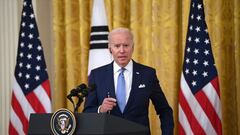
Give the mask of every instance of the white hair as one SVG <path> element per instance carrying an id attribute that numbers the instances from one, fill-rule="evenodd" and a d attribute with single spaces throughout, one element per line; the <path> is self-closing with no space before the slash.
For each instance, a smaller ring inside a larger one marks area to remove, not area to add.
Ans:
<path id="1" fill-rule="evenodd" d="M 133 46 L 134 44 L 134 37 L 132 33 L 128 28 L 120 27 L 118 28 L 116 28 L 111 31 L 108 36 L 108 40 L 110 44 L 111 39 L 114 34 L 123 33 L 128 34 L 129 37 L 132 43 Z"/>

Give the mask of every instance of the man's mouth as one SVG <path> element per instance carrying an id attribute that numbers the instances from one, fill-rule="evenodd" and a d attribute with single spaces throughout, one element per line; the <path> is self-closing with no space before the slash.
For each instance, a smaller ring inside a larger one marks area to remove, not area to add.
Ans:
<path id="1" fill-rule="evenodd" d="M 121 59 L 125 59 L 127 57 L 125 56 L 120 56 L 117 58 Z"/>

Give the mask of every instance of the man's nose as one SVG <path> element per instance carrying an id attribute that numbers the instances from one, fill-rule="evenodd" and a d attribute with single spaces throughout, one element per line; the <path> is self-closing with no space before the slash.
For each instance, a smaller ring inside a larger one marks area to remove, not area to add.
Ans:
<path id="1" fill-rule="evenodd" d="M 121 45 L 119 49 L 120 49 L 120 52 L 124 52 L 125 50 L 123 45 Z"/>

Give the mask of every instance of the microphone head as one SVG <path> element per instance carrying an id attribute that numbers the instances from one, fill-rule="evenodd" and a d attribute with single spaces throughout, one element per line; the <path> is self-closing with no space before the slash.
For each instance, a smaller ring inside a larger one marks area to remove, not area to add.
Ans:
<path id="1" fill-rule="evenodd" d="M 87 88 L 87 85 L 83 83 L 79 85 L 79 87 L 78 85 L 76 89 L 83 89 Z"/>
<path id="2" fill-rule="evenodd" d="M 81 84 L 75 88 L 73 89 L 73 93 L 76 93 L 77 94 L 81 92 L 82 90 L 87 88 L 86 84 L 83 83 Z"/>

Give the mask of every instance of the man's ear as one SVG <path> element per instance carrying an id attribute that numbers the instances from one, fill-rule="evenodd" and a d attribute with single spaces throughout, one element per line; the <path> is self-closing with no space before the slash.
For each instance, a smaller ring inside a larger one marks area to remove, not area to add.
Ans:
<path id="1" fill-rule="evenodd" d="M 110 53 L 112 54 L 111 47 L 108 48 Z"/>

